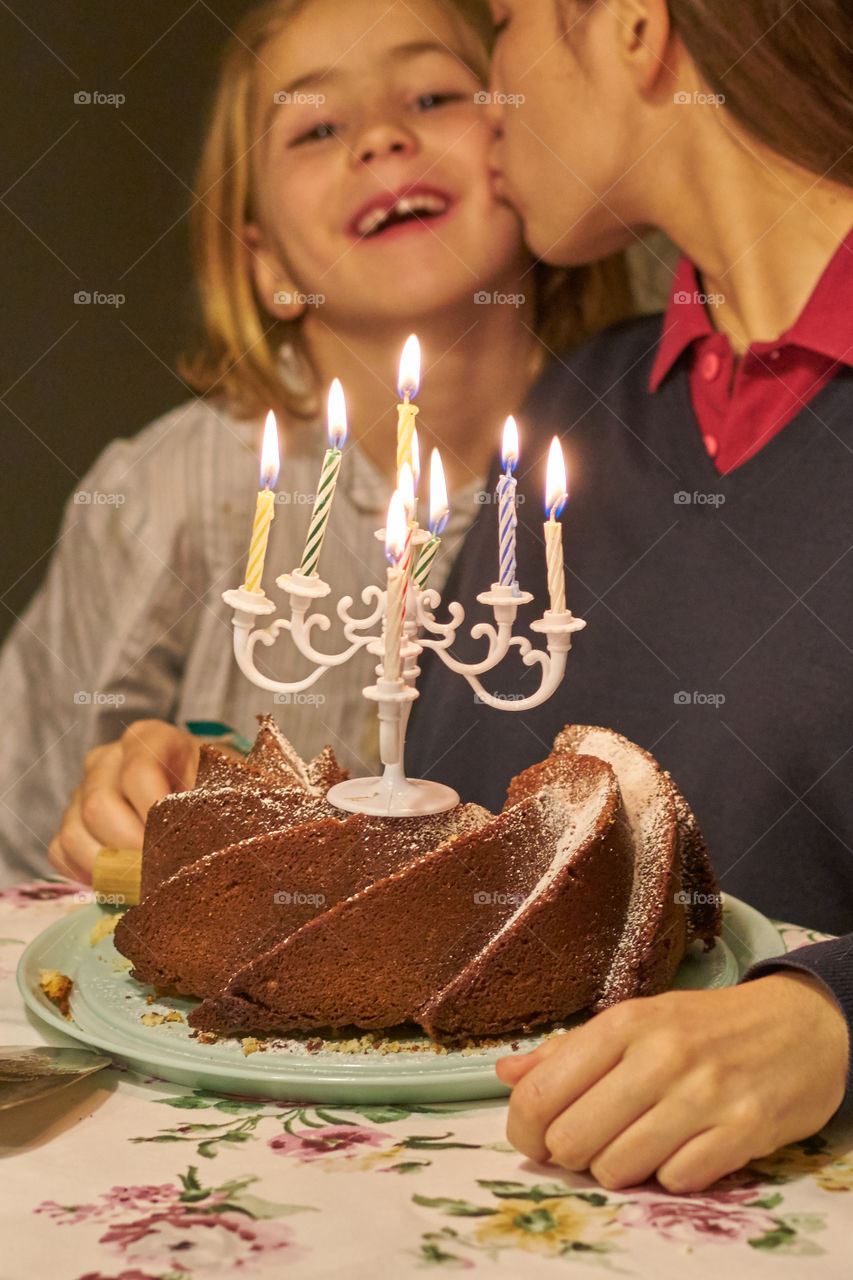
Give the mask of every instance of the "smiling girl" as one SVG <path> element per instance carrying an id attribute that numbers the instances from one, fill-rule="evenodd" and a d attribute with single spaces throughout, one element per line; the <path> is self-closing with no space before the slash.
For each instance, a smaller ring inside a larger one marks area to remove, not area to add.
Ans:
<path id="1" fill-rule="evenodd" d="M 564 521 L 569 604 L 590 622 L 571 659 L 563 692 L 519 721 L 474 706 L 435 663 L 422 679 L 413 771 L 441 757 L 439 775 L 471 800 L 499 804 L 501 782 L 536 760 L 567 720 L 608 725 L 654 752 L 677 779 L 701 824 L 721 885 L 773 917 L 844 935 L 754 966 L 737 987 L 628 1000 L 529 1055 L 502 1061 L 498 1074 L 513 1087 L 508 1136 L 526 1156 L 592 1172 L 607 1187 L 632 1186 L 654 1175 L 672 1192 L 699 1190 L 752 1158 L 812 1134 L 853 1097 L 848 1055 L 853 1012 L 853 811 L 850 776 L 853 693 L 850 508 L 853 489 L 853 71 L 849 5 L 836 0 L 791 5 L 774 0 L 493 0 L 498 29 L 492 84 L 506 102 L 495 161 L 533 249 L 554 264 L 579 264 L 624 247 L 649 226 L 663 230 L 683 251 L 666 314 L 611 329 L 544 374 L 529 407 L 531 421 L 564 435 L 573 491 Z M 448 590 L 468 608 L 493 532 L 484 519 L 470 533 Z M 531 568 L 523 586 L 544 597 L 534 491 L 518 546 Z"/>
<path id="2" fill-rule="evenodd" d="M 264 584 L 299 563 L 325 447 L 323 400 L 333 376 L 344 382 L 351 428 L 320 567 L 334 598 L 356 593 L 384 567 L 375 539 L 394 480 L 397 365 L 406 336 L 416 330 L 425 356 L 418 425 L 422 458 L 439 443 L 450 483 L 452 514 L 432 581 L 438 584 L 477 508 L 476 499 L 506 413 L 519 409 L 548 349 L 561 349 L 627 308 L 622 263 L 572 273 L 536 265 L 522 242 L 518 217 L 494 192 L 488 154 L 494 131 L 482 103 L 491 27 L 485 0 L 275 0 L 250 13 L 228 46 L 199 170 L 192 224 L 203 329 L 183 371 L 200 396 L 104 453 L 80 490 L 113 496 L 111 503 L 70 506 L 45 585 L 3 651 L 0 676 L 7 716 L 17 729 L 0 743 L 0 844 L 6 879 L 44 870 L 47 843 L 56 869 L 86 879 L 101 844 L 137 847 L 150 803 L 194 780 L 198 741 L 180 726 L 189 721 L 225 723 L 251 737 L 255 712 L 273 711 L 304 756 L 331 742 L 344 763 L 368 774 L 377 766 L 375 719 L 359 690 L 372 679 L 374 659 L 364 651 L 345 668 L 327 671 L 313 698 L 278 704 L 243 678 L 232 658 L 230 617 L 220 592 L 242 581 L 254 505 L 261 423 L 270 406 L 277 411 L 284 459 Z M 264 655 L 268 674 L 287 681 L 307 672 L 285 643 Z"/>

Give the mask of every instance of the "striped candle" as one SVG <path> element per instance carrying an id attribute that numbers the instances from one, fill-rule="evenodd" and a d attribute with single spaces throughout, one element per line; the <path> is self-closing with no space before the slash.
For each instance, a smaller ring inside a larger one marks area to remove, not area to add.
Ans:
<path id="1" fill-rule="evenodd" d="M 341 450 L 347 434 L 346 408 L 341 382 L 336 378 L 331 385 L 328 401 L 328 433 L 330 445 L 326 452 L 299 572 L 306 576 L 316 576 L 321 552 L 329 518 L 342 458 Z"/>
<path id="2" fill-rule="evenodd" d="M 563 614 L 566 610 L 565 591 L 565 574 L 563 558 L 562 530 L 558 520 L 568 498 L 568 486 L 565 462 L 558 438 L 554 436 L 550 447 L 547 467 L 545 507 L 548 518 L 544 525 L 548 587 L 550 599 L 550 612 Z"/>
<path id="3" fill-rule="evenodd" d="M 430 475 L 430 504 L 429 527 L 431 537 L 421 548 L 412 577 L 415 585 L 420 589 L 425 588 L 431 569 L 441 543 L 440 535 L 446 525 L 449 516 L 446 483 L 438 449 L 433 449 L 431 454 Z"/>
<path id="4" fill-rule="evenodd" d="M 277 480 L 280 467 L 277 428 L 274 415 L 271 410 L 266 417 L 261 456 L 261 489 L 258 494 L 244 584 L 245 589 L 256 594 L 262 594 L 261 582 L 271 523 L 274 517 L 275 494 L 271 491 Z"/>
<path id="5" fill-rule="evenodd" d="M 403 558 L 407 520 L 403 503 L 399 493 L 396 489 L 392 495 L 388 510 L 385 535 L 385 553 L 388 560 L 384 642 L 383 651 L 383 678 L 387 680 L 400 680 L 405 577 L 401 563 Z"/>
<path id="6" fill-rule="evenodd" d="M 409 462 L 405 462 L 400 470 L 398 480 L 398 491 L 405 513 L 406 523 L 404 549 L 400 565 L 403 573 L 403 597 L 405 602 L 412 557 L 412 538 L 416 525 L 413 518 L 415 508 L 414 485 L 412 470 Z"/>
<path id="7" fill-rule="evenodd" d="M 519 456 L 519 445 L 517 425 L 513 417 L 509 416 L 505 422 L 502 445 L 502 461 L 506 471 L 497 484 L 497 495 L 499 506 L 499 582 L 501 586 L 517 587 L 516 538 L 517 519 L 516 502 L 517 483 L 513 475 Z"/>

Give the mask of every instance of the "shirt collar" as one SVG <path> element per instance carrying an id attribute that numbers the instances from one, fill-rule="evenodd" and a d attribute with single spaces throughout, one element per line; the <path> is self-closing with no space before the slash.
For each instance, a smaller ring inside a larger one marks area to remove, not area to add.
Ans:
<path id="1" fill-rule="evenodd" d="M 789 329 L 772 342 L 752 344 L 758 353 L 785 346 L 795 345 L 823 355 L 834 361 L 853 366 L 853 313 L 849 301 L 853 288 L 853 227 L 823 272 L 802 312 Z M 664 320 L 662 333 L 649 381 L 650 391 L 655 392 L 682 354 L 697 340 L 715 334 L 707 312 L 705 295 L 701 292 L 696 268 L 688 258 L 682 258 L 677 267 Z"/>
<path id="2" fill-rule="evenodd" d="M 699 288 L 696 268 L 690 260 L 683 256 L 677 266 L 663 323 L 663 328 L 649 382 L 650 391 L 655 392 L 681 355 L 698 339 L 714 333 L 703 301 L 704 297 Z"/>

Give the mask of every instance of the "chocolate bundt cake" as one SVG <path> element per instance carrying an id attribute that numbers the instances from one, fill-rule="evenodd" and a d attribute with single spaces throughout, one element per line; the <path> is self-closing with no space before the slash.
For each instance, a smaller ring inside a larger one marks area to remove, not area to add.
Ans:
<path id="1" fill-rule="evenodd" d="M 500 816 L 469 805 L 426 819 L 388 819 L 342 814 L 324 800 L 324 789 L 342 776 L 329 750 L 306 766 L 268 719 L 246 763 L 232 761 L 209 749 L 203 753 L 196 790 L 168 797 L 149 814 L 143 857 L 144 901 L 127 912 L 116 931 L 116 947 L 133 962 L 136 979 L 203 998 L 188 1020 L 196 1028 L 228 1035 L 347 1026 L 377 1028 L 415 1021 L 439 1042 L 507 1032 L 666 989 L 688 944 L 699 937 L 709 946 L 721 929 L 720 900 L 700 832 L 683 797 L 650 755 L 610 730 L 573 725 L 560 732 L 549 757 L 513 779 Z"/>
<path id="2" fill-rule="evenodd" d="M 140 894 L 143 900 L 158 884 L 197 859 L 265 831 L 277 830 L 304 822 L 340 815 L 324 798 L 329 788 L 348 777 L 348 772 L 340 770 L 330 747 L 326 747 L 306 766 L 269 715 L 259 716 L 260 729 L 246 761 L 233 758 L 206 744 L 202 746 L 194 790 L 169 795 L 150 809 L 144 834 Z"/>
<path id="3" fill-rule="evenodd" d="M 155 889 L 121 919 L 116 929 L 116 947 L 134 963 L 133 976 L 140 982 L 172 987 L 185 994 L 204 996 L 218 993 L 236 970 L 322 912 L 410 862 L 459 832 L 478 829 L 490 815 L 472 804 L 425 819 L 384 820 L 357 814 L 346 820 L 325 818 L 251 837 L 186 865 Z M 205 927 L 199 932 L 198 903 L 203 903 Z"/>

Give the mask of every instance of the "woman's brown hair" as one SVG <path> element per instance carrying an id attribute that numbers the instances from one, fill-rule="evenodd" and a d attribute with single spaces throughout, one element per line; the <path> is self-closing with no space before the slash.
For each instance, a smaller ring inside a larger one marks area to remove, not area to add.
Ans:
<path id="1" fill-rule="evenodd" d="M 242 229 L 253 219 L 253 179 L 259 110 L 256 68 L 260 51 L 312 0 L 270 0 L 250 12 L 238 26 L 226 48 L 197 173 L 190 223 L 201 330 L 194 351 L 180 360 L 181 375 L 199 393 L 224 397 L 230 410 L 240 417 L 253 417 L 273 407 L 284 419 L 314 417 L 319 410 L 315 391 L 298 394 L 280 379 L 279 351 L 286 341 L 308 363 L 300 320 L 279 320 L 266 311 L 255 289 Z M 624 256 L 620 254 L 594 265 L 565 269 L 536 262 L 531 273 L 535 298 L 535 331 L 546 350 L 563 350 L 634 310 Z M 487 81 L 493 29 L 487 0 L 437 0 L 461 20 L 466 38 L 465 59 L 484 85 Z"/>
<path id="2" fill-rule="evenodd" d="M 809 4 L 780 0 L 666 0 L 671 20 L 711 93 L 723 96 L 725 107 L 748 133 L 779 155 L 817 175 L 853 187 L 853 27 L 850 0 L 809 0 Z M 563 19 L 581 8 L 588 8 L 598 0 L 556 0 Z"/>

